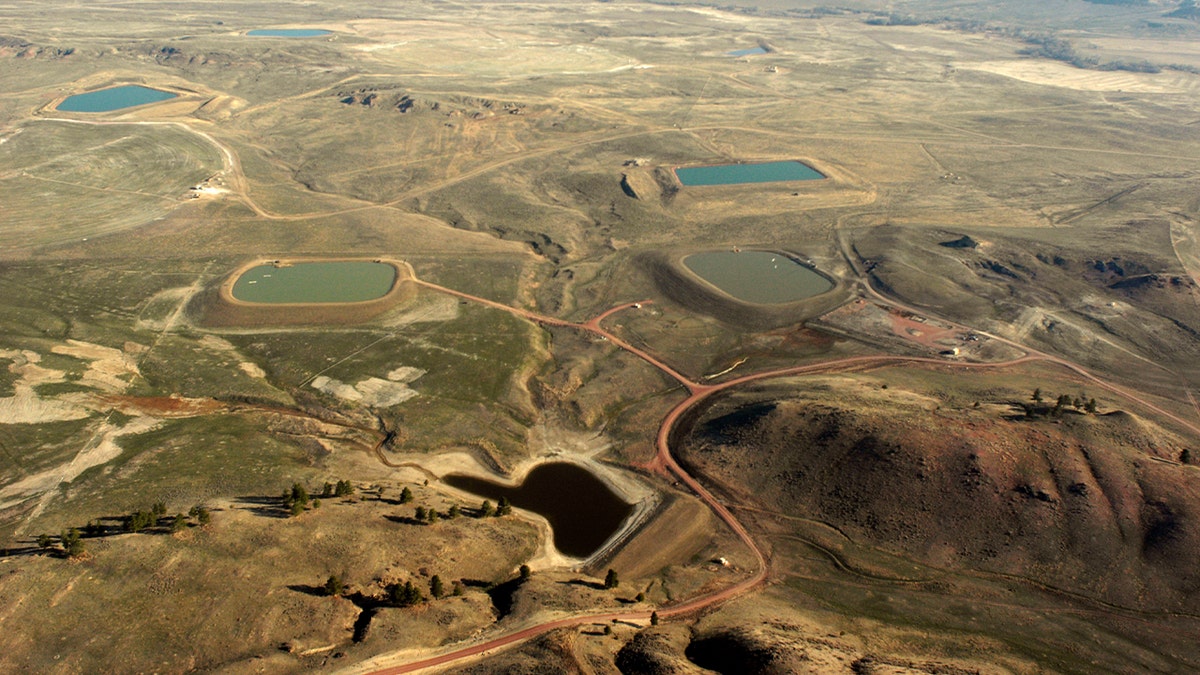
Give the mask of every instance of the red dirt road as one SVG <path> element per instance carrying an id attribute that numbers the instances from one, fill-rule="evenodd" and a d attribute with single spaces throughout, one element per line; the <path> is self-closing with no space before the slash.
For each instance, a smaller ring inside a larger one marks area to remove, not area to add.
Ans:
<path id="1" fill-rule="evenodd" d="M 666 618 L 689 614 L 727 601 L 754 589 L 766 580 L 769 568 L 765 554 L 738 519 L 705 488 L 676 462 L 670 451 L 670 438 L 676 424 L 685 413 L 715 393 L 753 382 L 782 377 L 840 372 L 855 368 L 907 363 L 928 364 L 958 369 L 996 369 L 1037 361 L 1057 364 L 1109 391 L 1174 421 L 1200 435 L 1200 428 L 1128 391 L 1105 381 L 1073 363 L 991 334 L 976 332 L 1022 350 L 1026 356 L 1003 362 L 977 363 L 952 361 L 930 357 L 876 356 L 857 356 L 746 375 L 717 384 L 702 384 L 689 379 L 647 352 L 631 345 L 602 327 L 601 323 L 617 312 L 645 305 L 650 301 L 618 305 L 583 323 L 575 323 L 541 315 L 423 281 L 414 279 L 421 286 L 504 311 L 542 325 L 576 328 L 603 337 L 619 348 L 642 359 L 685 387 L 690 394 L 669 412 L 660 425 L 656 440 L 656 456 L 646 468 L 665 475 L 669 472 L 690 488 L 738 537 L 755 556 L 757 568 L 752 576 L 726 588 L 658 609 L 659 617 Z M 518 630 L 481 643 L 402 665 L 367 671 L 373 675 L 397 675 L 445 665 L 461 660 L 476 657 L 561 628 L 615 620 L 642 622 L 650 619 L 650 611 L 633 611 L 590 614 L 562 618 Z M 926 313 L 887 299 L 867 285 L 868 292 L 894 308 L 919 314 Z"/>

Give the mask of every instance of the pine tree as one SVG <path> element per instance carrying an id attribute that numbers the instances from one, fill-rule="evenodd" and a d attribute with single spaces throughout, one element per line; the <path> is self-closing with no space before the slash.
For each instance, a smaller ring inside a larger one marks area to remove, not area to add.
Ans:
<path id="1" fill-rule="evenodd" d="M 617 573 L 614 569 L 610 568 L 607 572 L 604 582 L 604 589 L 616 589 L 619 585 L 619 578 Z"/>
<path id="2" fill-rule="evenodd" d="M 659 625 L 660 620 L 657 611 L 652 611 L 650 618 L 650 622 L 653 627 Z"/>
<path id="3" fill-rule="evenodd" d="M 39 548 L 44 550 L 50 548 L 53 542 L 52 537 L 48 534 L 43 533 L 38 536 L 36 541 Z"/>
<path id="4" fill-rule="evenodd" d="M 431 524 L 438 522 L 440 518 L 439 514 L 436 509 L 430 508 L 427 513 L 427 522 Z"/>
<path id="5" fill-rule="evenodd" d="M 1035 388 L 1031 396 L 1031 400 L 1037 403 L 1041 403 L 1043 400 L 1042 394 L 1040 388 Z"/>
<path id="6" fill-rule="evenodd" d="M 495 514 L 496 517 L 501 517 L 509 515 L 512 511 L 512 507 L 509 501 L 506 497 L 501 497 L 498 502 Z"/>
<path id="7" fill-rule="evenodd" d="M 401 504 L 411 503 L 414 499 L 412 491 L 407 486 L 402 489 L 399 500 Z"/>
<path id="8" fill-rule="evenodd" d="M 531 576 L 531 568 L 526 564 L 522 564 L 519 569 L 519 578 L 523 581 L 527 581 Z"/>
<path id="9" fill-rule="evenodd" d="M 431 579 L 430 584 L 430 591 L 433 598 L 441 598 L 444 594 L 444 587 L 442 581 L 438 575 L 434 575 Z"/>
<path id="10" fill-rule="evenodd" d="M 388 587 L 388 596 L 390 601 L 394 606 L 401 607 L 407 607 L 417 604 L 425 599 L 417 587 L 415 587 L 411 581 L 406 581 L 403 585 L 397 584 L 393 584 Z"/>
<path id="11" fill-rule="evenodd" d="M 479 511 L 480 517 L 488 517 L 493 516 L 495 512 L 493 507 L 490 501 L 485 500 L 482 503 Z"/>
<path id="12" fill-rule="evenodd" d="M 130 515 L 126 520 L 124 524 L 124 528 L 127 532 L 136 533 L 148 527 L 155 525 L 157 519 L 151 511 L 147 511 L 139 510 Z"/>
<path id="13" fill-rule="evenodd" d="M 182 531 L 187 528 L 187 520 L 183 513 L 178 513 L 172 521 L 171 528 L 171 533 L 177 533 Z"/>
<path id="14" fill-rule="evenodd" d="M 342 579 L 339 575 L 330 575 L 323 587 L 324 592 L 326 596 L 340 596 L 344 590 L 344 583 Z"/>
<path id="15" fill-rule="evenodd" d="M 461 512 L 460 508 L 457 504 L 453 504 L 449 509 L 447 513 L 447 518 L 451 519 L 455 519 L 461 516 Z"/>
<path id="16" fill-rule="evenodd" d="M 418 521 L 424 522 L 426 519 L 426 511 L 425 507 L 421 506 L 417 506 L 414 513 L 414 518 Z"/>
<path id="17" fill-rule="evenodd" d="M 71 528 L 62 533 L 60 538 L 66 555 L 71 558 L 77 558 L 83 555 L 84 551 L 84 547 L 79 529 Z"/>
<path id="18" fill-rule="evenodd" d="M 290 494 L 292 501 L 299 504 L 302 510 L 308 504 L 309 496 L 304 486 L 299 483 L 294 483 L 291 489 Z"/>

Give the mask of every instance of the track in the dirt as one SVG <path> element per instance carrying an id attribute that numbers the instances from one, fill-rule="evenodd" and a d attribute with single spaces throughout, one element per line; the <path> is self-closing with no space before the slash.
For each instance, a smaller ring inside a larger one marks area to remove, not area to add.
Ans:
<path id="1" fill-rule="evenodd" d="M 994 369 L 1041 361 L 1060 365 L 1108 390 L 1178 422 L 1200 435 L 1200 428 L 1090 373 L 1078 365 L 995 336 L 988 336 L 1021 349 L 1026 355 L 1008 361 L 983 363 L 955 362 L 937 358 L 878 355 L 848 357 L 817 363 L 754 373 L 716 384 L 703 384 L 688 378 L 646 351 L 636 348 L 604 328 L 601 322 L 618 312 L 647 305 L 650 301 L 627 303 L 614 307 L 583 323 L 565 321 L 451 289 L 426 281 L 414 279 L 421 286 L 510 313 L 541 325 L 572 328 L 589 332 L 642 359 L 685 387 L 689 395 L 669 412 L 662 422 L 657 435 L 655 457 L 646 469 L 672 475 L 694 492 L 738 537 L 755 556 L 755 574 L 727 588 L 658 609 L 658 616 L 666 618 L 689 614 L 722 603 L 756 588 L 767 579 L 768 566 L 765 554 L 738 519 L 703 486 L 677 463 L 671 453 L 669 442 L 675 425 L 684 413 L 716 393 L 746 384 L 771 378 L 840 372 L 855 368 L 907 363 L 928 364 L 959 369 Z M 374 675 L 399 675 L 444 665 L 490 652 L 557 629 L 613 620 L 647 621 L 651 614 L 646 611 L 583 614 L 530 626 L 487 641 L 439 655 L 396 666 L 367 671 Z M 868 286 L 867 290 L 880 301 L 898 308 L 916 312 L 884 297 Z"/>

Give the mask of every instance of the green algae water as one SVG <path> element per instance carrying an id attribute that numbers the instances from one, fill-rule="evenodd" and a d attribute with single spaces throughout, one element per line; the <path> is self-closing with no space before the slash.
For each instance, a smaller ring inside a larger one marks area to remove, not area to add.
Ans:
<path id="1" fill-rule="evenodd" d="M 394 285 L 397 274 L 396 268 L 386 263 L 358 261 L 336 261 L 332 262 L 298 262 L 287 266 L 261 265 L 249 269 L 235 281 L 232 291 L 233 298 L 244 302 L 274 304 L 285 303 L 345 303 L 372 300 L 385 296 Z"/>
<path id="2" fill-rule="evenodd" d="M 709 283 L 736 299 L 757 304 L 780 304 L 798 301 L 829 291 L 834 286 L 827 278 L 781 253 L 765 251 L 722 251 L 698 253 L 686 257 L 683 262 L 688 269 Z"/>

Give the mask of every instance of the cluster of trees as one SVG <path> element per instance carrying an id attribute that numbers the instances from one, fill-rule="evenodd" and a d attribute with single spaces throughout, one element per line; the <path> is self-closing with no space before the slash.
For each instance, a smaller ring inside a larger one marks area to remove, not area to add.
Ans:
<path id="1" fill-rule="evenodd" d="M 134 512 L 125 519 L 124 526 L 125 531 L 135 533 L 148 528 L 157 526 L 160 518 L 166 514 L 167 509 L 163 502 L 157 502 L 148 510 L 139 510 Z"/>
<path id="2" fill-rule="evenodd" d="M 387 601 L 392 605 L 398 607 L 407 607 L 418 604 L 425 601 L 425 597 L 420 590 L 410 581 L 405 581 L 403 585 L 397 583 L 389 585 L 386 590 L 387 596 Z"/>
<path id="3" fill-rule="evenodd" d="M 1096 414 L 1098 409 L 1096 400 L 1092 398 L 1085 400 L 1079 396 L 1073 397 L 1067 394 L 1060 394 L 1052 405 L 1045 402 L 1045 398 L 1040 388 L 1035 388 L 1031 396 L 1032 405 L 1024 405 L 1027 416 L 1033 417 L 1047 415 L 1060 418 L 1068 407 L 1091 414 Z"/>
<path id="4" fill-rule="evenodd" d="M 281 506 L 292 516 L 298 516 L 310 507 L 319 508 L 321 498 L 337 498 L 353 496 L 355 488 L 352 482 L 348 480 L 339 480 L 335 483 L 325 482 L 321 490 L 316 496 L 312 496 L 304 485 L 298 482 L 293 484 L 290 490 L 285 490 L 280 497 Z"/>
<path id="5" fill-rule="evenodd" d="M 426 601 L 427 599 L 419 587 L 410 580 L 402 584 L 398 583 L 389 584 L 385 589 L 385 596 L 383 602 L 396 607 L 409 607 Z M 453 581 L 448 591 L 446 584 L 437 573 L 429 579 L 429 595 L 434 599 L 440 599 L 448 595 L 457 597 L 465 594 L 465 583 L 461 580 Z M 328 577 L 321 589 L 324 595 L 334 597 L 343 595 L 346 591 L 346 583 L 341 575 L 333 574 Z M 520 565 L 518 581 L 522 583 L 531 578 L 533 572 L 527 564 Z"/>
<path id="6" fill-rule="evenodd" d="M 398 583 L 389 585 L 386 590 L 387 603 L 397 607 L 407 607 L 422 603 L 427 600 L 420 588 L 411 581 L 407 581 L 402 584 Z M 455 581 L 448 594 L 445 584 L 438 574 L 431 577 L 429 584 L 429 593 L 432 598 L 439 599 L 448 595 L 459 596 L 464 594 L 465 588 L 461 581 Z"/>
<path id="7" fill-rule="evenodd" d="M 281 497 L 281 503 L 285 509 L 293 516 L 297 516 L 304 512 L 308 506 L 310 501 L 309 495 L 306 488 L 301 483 L 294 483 L 290 490 L 285 490 Z M 319 499 L 313 504 L 314 508 L 319 507 Z"/>
<path id="8" fill-rule="evenodd" d="M 431 507 L 417 506 L 414 512 L 414 519 L 418 521 L 433 524 L 444 518 L 454 520 L 464 515 L 463 510 L 459 505 L 453 503 L 445 513 L 440 512 L 436 509 Z M 497 506 L 493 506 L 490 501 L 484 500 L 476 513 L 476 517 L 481 518 L 506 516 L 512 514 L 512 507 L 506 498 L 501 498 Z M 413 498 L 411 493 L 406 487 L 401 495 L 401 503 L 411 502 Z"/>
<path id="9" fill-rule="evenodd" d="M 338 480 L 335 485 L 328 482 L 324 483 L 320 496 L 323 498 L 338 497 L 344 497 L 353 496 L 355 489 L 350 480 Z"/>
<path id="10" fill-rule="evenodd" d="M 140 509 L 121 519 L 120 532 L 137 533 L 153 528 L 167 527 L 171 533 L 176 533 L 188 528 L 191 524 L 190 519 L 195 519 L 197 525 L 206 526 L 211 522 L 211 513 L 208 508 L 200 505 L 193 506 L 187 514 L 177 513 L 174 517 L 166 518 L 167 509 L 165 503 L 157 502 L 148 509 Z M 46 552 L 57 544 L 63 555 L 69 558 L 81 558 L 85 552 L 84 539 L 104 536 L 110 533 L 110 528 L 95 520 L 91 520 L 82 529 L 74 527 L 65 529 L 58 537 L 43 533 L 36 538 L 37 546 Z"/>
<path id="11" fill-rule="evenodd" d="M 69 558 L 76 559 L 82 557 L 85 551 L 81 533 L 78 528 L 70 528 L 65 530 L 59 535 L 58 542 L 61 546 L 61 550 L 63 555 Z M 37 545 L 43 550 L 48 550 L 54 546 L 55 542 L 54 538 L 50 535 L 46 534 L 42 534 L 37 537 Z"/>
<path id="12" fill-rule="evenodd" d="M 479 510 L 479 517 L 503 517 L 512 514 L 512 507 L 509 501 L 506 497 L 501 497 L 495 507 L 487 500 L 483 501 Z"/>

